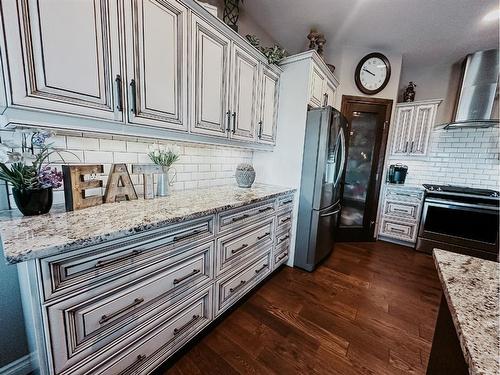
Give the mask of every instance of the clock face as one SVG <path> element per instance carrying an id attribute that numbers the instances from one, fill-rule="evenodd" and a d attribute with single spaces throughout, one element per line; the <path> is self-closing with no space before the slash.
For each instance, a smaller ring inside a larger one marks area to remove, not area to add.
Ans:
<path id="1" fill-rule="evenodd" d="M 374 53 L 364 57 L 360 62 L 357 67 L 355 75 L 355 80 L 358 87 L 364 93 L 371 95 L 380 92 L 388 83 L 390 76 L 390 63 L 384 55 L 378 53 Z"/>

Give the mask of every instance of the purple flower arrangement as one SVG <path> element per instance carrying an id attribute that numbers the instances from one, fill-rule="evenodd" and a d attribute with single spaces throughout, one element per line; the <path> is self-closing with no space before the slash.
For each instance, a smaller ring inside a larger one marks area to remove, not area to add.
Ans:
<path id="1" fill-rule="evenodd" d="M 42 167 L 38 174 L 37 178 L 40 188 L 58 188 L 62 186 L 63 176 L 62 172 L 59 171 L 55 168 L 51 168 L 50 166 Z"/>

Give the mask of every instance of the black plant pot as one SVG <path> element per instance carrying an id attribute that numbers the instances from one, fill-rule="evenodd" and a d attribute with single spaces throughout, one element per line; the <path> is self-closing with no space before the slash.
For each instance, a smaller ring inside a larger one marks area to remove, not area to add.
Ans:
<path id="1" fill-rule="evenodd" d="M 53 188 L 48 188 L 33 190 L 19 190 L 13 187 L 13 194 L 15 202 L 19 210 L 26 216 L 38 215 L 48 213 L 52 207 L 53 199 Z"/>

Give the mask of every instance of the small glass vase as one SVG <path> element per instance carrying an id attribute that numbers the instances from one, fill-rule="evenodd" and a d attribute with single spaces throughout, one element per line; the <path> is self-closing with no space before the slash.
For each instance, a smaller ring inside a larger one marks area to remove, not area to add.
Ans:
<path id="1" fill-rule="evenodd" d="M 158 174 L 157 177 L 157 196 L 162 197 L 168 196 L 170 193 L 170 187 L 172 186 L 176 179 L 177 174 L 175 168 L 169 168 L 165 167 L 164 169 L 164 173 Z M 169 176 L 169 172 L 173 170 L 173 174 L 170 178 Z"/>
<path id="2" fill-rule="evenodd" d="M 52 206 L 53 200 L 53 188 L 46 188 L 34 190 L 22 190 L 13 188 L 13 195 L 16 205 L 23 215 L 28 216 L 39 215 L 44 214 L 49 212 Z"/>

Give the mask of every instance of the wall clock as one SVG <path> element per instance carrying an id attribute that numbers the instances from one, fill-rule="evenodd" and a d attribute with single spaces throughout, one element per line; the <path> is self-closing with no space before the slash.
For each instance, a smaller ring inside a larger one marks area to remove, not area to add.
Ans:
<path id="1" fill-rule="evenodd" d="M 386 56 L 380 53 L 370 53 L 361 59 L 356 68 L 355 75 L 355 83 L 360 91 L 368 95 L 373 95 L 378 93 L 384 89 L 389 82 L 391 71 L 390 63 Z"/>

